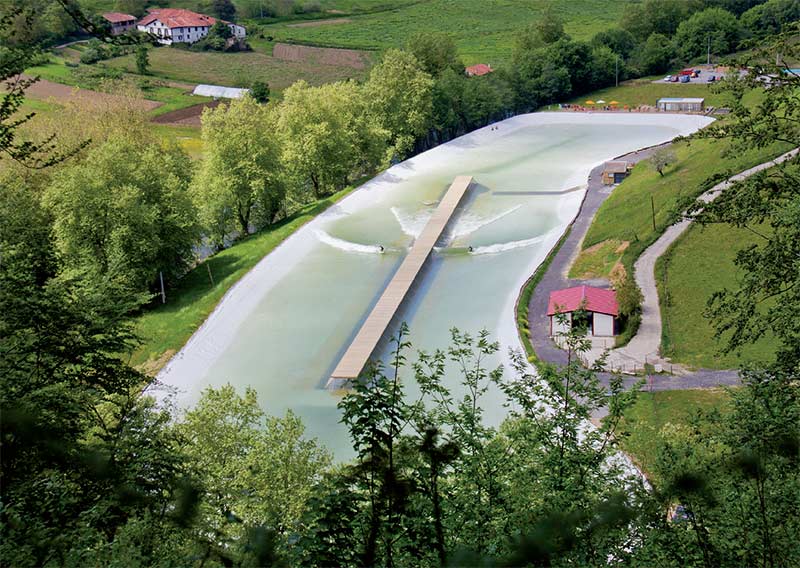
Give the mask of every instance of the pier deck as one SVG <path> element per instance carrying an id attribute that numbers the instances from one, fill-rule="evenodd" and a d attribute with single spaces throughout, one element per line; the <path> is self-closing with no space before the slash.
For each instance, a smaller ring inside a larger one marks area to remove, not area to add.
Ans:
<path id="1" fill-rule="evenodd" d="M 457 176 L 440 202 L 436 210 L 398 269 L 328 380 L 327 388 L 332 390 L 344 387 L 359 376 L 384 335 L 392 320 L 464 195 L 472 181 L 472 176 Z"/>

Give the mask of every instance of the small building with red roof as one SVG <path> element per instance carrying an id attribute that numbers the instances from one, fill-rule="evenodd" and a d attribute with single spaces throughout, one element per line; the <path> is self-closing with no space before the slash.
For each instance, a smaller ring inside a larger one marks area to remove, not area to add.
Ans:
<path id="1" fill-rule="evenodd" d="M 614 290 L 583 285 L 550 292 L 547 315 L 550 319 L 550 336 L 567 333 L 572 325 L 574 312 L 584 311 L 588 318 L 588 333 L 593 336 L 612 336 L 617 334 L 617 319 L 619 315 L 619 308 L 616 294 Z M 566 322 L 558 322 L 557 314 L 566 314 Z"/>
<path id="2" fill-rule="evenodd" d="M 151 9 L 148 15 L 138 22 L 137 27 L 140 31 L 150 34 L 156 38 L 158 42 L 167 45 L 174 43 L 194 43 L 207 35 L 217 20 L 210 16 L 184 9 L 166 8 Z M 240 40 L 245 38 L 246 32 L 244 27 L 230 22 L 222 21 L 230 28 L 233 38 Z"/>
<path id="3" fill-rule="evenodd" d="M 465 70 L 466 74 L 471 77 L 474 76 L 481 76 L 486 75 L 494 71 L 489 64 L 478 64 L 466 67 Z"/>
<path id="4" fill-rule="evenodd" d="M 110 25 L 112 36 L 120 35 L 129 31 L 130 30 L 135 28 L 136 24 L 136 19 L 133 15 L 116 12 L 108 12 L 101 15 Z"/>

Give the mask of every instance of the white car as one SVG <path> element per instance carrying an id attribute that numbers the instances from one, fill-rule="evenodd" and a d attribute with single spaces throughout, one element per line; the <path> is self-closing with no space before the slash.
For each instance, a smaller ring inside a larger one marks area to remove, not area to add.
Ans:
<path id="1" fill-rule="evenodd" d="M 670 82 L 672 79 L 672 75 L 667 75 L 669 76 L 664 77 L 663 81 L 668 82 Z"/>

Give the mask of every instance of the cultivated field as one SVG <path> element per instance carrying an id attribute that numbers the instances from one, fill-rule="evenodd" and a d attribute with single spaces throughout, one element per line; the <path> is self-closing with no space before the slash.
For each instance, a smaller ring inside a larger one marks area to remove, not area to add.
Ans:
<path id="1" fill-rule="evenodd" d="M 347 65 L 328 65 L 315 61 L 312 56 L 304 60 L 294 61 L 279 59 L 258 51 L 239 53 L 196 52 L 173 48 L 162 47 L 150 49 L 150 73 L 154 76 L 193 83 L 207 83 L 235 87 L 249 87 L 252 82 L 258 80 L 267 82 L 273 91 L 281 91 L 296 81 L 302 79 L 313 85 L 317 85 L 347 78 L 358 78 L 363 76 L 364 71 Z M 135 71 L 135 64 L 132 54 L 105 61 L 104 64 L 131 72 Z"/>
<path id="2" fill-rule="evenodd" d="M 542 13 L 546 3 L 527 0 L 425 0 L 395 9 L 369 14 L 348 16 L 349 21 L 328 25 L 298 26 L 293 23 L 280 23 L 265 27 L 265 33 L 277 39 L 326 46 L 373 50 L 404 46 L 409 37 L 418 32 L 446 32 L 453 36 L 465 63 L 487 62 L 495 64 L 508 58 L 511 54 L 517 32 L 526 25 L 535 23 Z M 627 0 L 553 0 L 549 4 L 564 21 L 567 33 L 578 39 L 587 39 L 596 33 L 615 24 L 631 2 Z"/>

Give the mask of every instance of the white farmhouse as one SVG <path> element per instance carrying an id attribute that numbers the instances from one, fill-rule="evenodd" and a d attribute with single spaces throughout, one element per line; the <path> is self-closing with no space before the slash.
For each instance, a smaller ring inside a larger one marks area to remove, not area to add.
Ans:
<path id="1" fill-rule="evenodd" d="M 152 9 L 148 15 L 138 22 L 137 30 L 154 35 L 160 43 L 167 45 L 174 43 L 193 43 L 205 37 L 217 20 L 210 16 L 183 9 L 168 9 Z M 244 39 L 246 35 L 245 27 L 232 23 L 223 21 L 231 29 L 233 39 Z"/>

